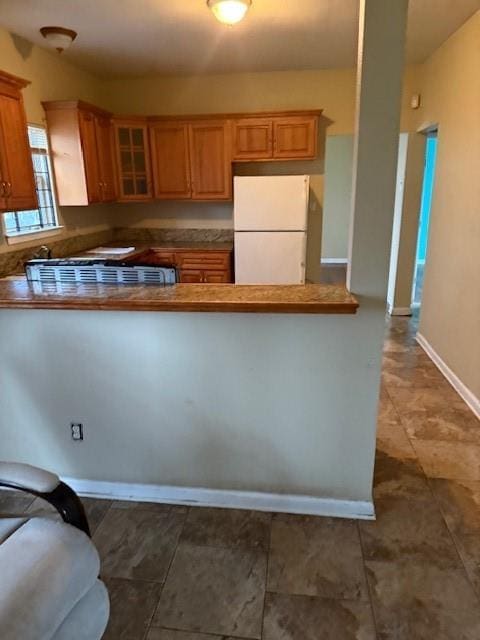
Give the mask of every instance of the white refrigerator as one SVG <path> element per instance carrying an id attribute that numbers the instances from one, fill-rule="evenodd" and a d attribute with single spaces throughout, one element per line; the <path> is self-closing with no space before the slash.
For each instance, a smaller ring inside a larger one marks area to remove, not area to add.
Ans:
<path id="1" fill-rule="evenodd" d="M 305 284 L 306 247 L 309 189 L 309 176 L 303 175 L 284 176 L 235 176 L 234 181 L 234 231 L 235 283 L 240 284 Z"/>

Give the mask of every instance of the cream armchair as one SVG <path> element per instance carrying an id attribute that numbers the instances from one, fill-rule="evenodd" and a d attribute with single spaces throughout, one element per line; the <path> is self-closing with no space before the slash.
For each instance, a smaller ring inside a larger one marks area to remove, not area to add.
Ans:
<path id="1" fill-rule="evenodd" d="M 99 578 L 100 562 L 98 554 L 90 539 L 87 519 L 79 497 L 54 474 L 25 464 L 0 462 L 0 485 L 29 493 L 47 500 L 61 514 L 63 521 L 47 517 L 38 517 L 27 514 L 0 514 L 0 627 L 2 640 L 99 640 L 103 634 L 109 618 L 109 602 L 107 590 Z"/>

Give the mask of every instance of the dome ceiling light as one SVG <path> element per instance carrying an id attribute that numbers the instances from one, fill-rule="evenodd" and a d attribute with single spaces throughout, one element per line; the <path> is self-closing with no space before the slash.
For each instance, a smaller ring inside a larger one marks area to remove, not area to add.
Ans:
<path id="1" fill-rule="evenodd" d="M 77 32 L 73 30 L 62 27 L 54 26 L 41 27 L 40 32 L 50 46 L 55 49 L 60 53 L 71 45 L 77 36 Z"/>
<path id="2" fill-rule="evenodd" d="M 217 19 L 218 20 L 223 23 L 231 26 L 243 20 L 252 3 L 252 0 L 207 0 L 207 5 L 211 10 Z"/>

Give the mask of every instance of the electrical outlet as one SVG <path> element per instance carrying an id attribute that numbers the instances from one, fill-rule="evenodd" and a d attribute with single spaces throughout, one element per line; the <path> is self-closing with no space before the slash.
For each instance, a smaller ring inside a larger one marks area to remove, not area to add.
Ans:
<path id="1" fill-rule="evenodd" d="M 83 439 L 83 424 L 81 423 L 73 423 L 72 421 L 71 426 L 71 436 L 74 441 L 82 441 Z"/>

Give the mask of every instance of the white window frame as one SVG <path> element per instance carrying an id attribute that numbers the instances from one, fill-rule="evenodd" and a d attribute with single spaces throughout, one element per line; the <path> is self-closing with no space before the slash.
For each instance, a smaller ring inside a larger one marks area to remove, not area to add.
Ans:
<path id="1" fill-rule="evenodd" d="M 45 155 L 47 159 L 48 172 L 48 176 L 50 184 L 50 190 L 55 223 L 41 228 L 31 229 L 7 230 L 6 226 L 5 215 L 8 213 L 15 213 L 19 216 L 28 211 L 16 211 L 3 213 L 1 217 L 2 221 L 3 233 L 9 244 L 15 244 L 29 241 L 33 239 L 46 237 L 59 234 L 64 227 L 61 223 L 57 201 L 54 176 L 51 163 L 50 150 L 47 137 L 47 149 L 30 147 L 31 153 Z M 41 125 L 28 123 L 28 128 L 40 129 L 46 133 L 46 127 Z M 38 184 L 35 178 L 35 184 Z"/>

